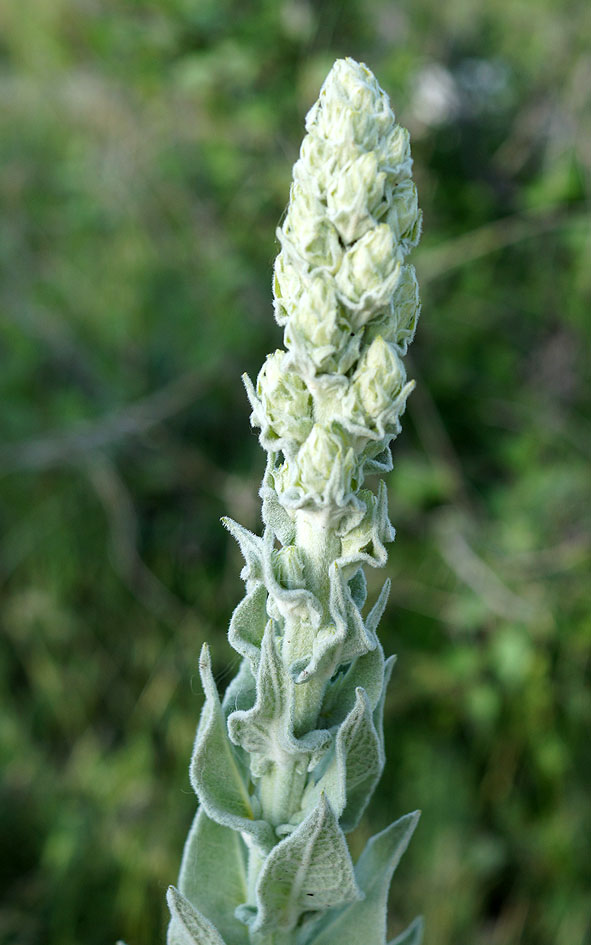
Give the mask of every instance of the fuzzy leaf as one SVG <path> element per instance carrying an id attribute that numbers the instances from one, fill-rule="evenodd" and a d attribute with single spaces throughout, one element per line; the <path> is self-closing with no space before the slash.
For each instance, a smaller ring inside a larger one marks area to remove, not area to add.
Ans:
<path id="1" fill-rule="evenodd" d="M 395 663 L 397 658 L 393 655 L 386 660 L 384 667 L 384 674 L 382 690 L 380 698 L 374 710 L 373 717 L 376 732 L 377 732 L 381 751 L 384 752 L 383 717 L 387 690 Z"/>
<path id="2" fill-rule="evenodd" d="M 256 697 L 256 680 L 252 673 L 248 659 L 243 659 L 237 673 L 228 685 L 224 694 L 222 705 L 223 710 L 226 720 L 230 713 L 239 709 L 250 709 L 254 704 Z"/>
<path id="3" fill-rule="evenodd" d="M 342 829 L 346 832 L 353 830 L 357 825 L 371 797 L 382 772 L 385 760 L 383 749 L 374 725 L 369 700 L 364 690 L 359 688 L 357 692 L 357 703 L 338 731 L 335 750 L 345 758 L 346 805 L 341 818 Z"/>
<path id="4" fill-rule="evenodd" d="M 225 945 L 224 941 L 214 926 L 190 905 L 192 904 L 172 885 L 167 892 L 167 900 L 171 914 L 171 921 L 169 925 L 167 937 L 167 945 Z"/>
<path id="5" fill-rule="evenodd" d="M 249 660 L 253 673 L 257 672 L 260 654 L 260 648 L 264 631 L 268 618 L 266 607 L 267 597 L 267 591 L 264 585 L 257 583 L 254 588 L 238 605 L 234 611 L 230 623 L 228 638 L 231 645 L 238 653 Z"/>
<path id="6" fill-rule="evenodd" d="M 275 462 L 276 453 L 269 453 L 267 467 L 262 486 L 259 493 L 262 499 L 262 516 L 264 524 L 271 529 L 282 545 L 286 546 L 291 544 L 295 539 L 295 524 L 278 499 L 277 494 L 272 485 L 272 475 L 271 471 Z"/>
<path id="7" fill-rule="evenodd" d="M 378 644 L 375 629 L 385 606 L 390 582 L 386 582 L 377 602 L 365 622 L 353 597 L 351 587 L 345 573 L 336 560 L 329 570 L 330 590 L 330 599 L 329 610 L 334 623 L 323 627 L 316 633 L 311 654 L 293 663 L 289 669 L 297 684 L 301 684 L 324 668 L 329 660 L 347 663 L 376 648 Z"/>
<path id="8" fill-rule="evenodd" d="M 247 588 L 250 589 L 250 582 L 263 582 L 263 539 L 255 535 L 238 523 L 228 517 L 224 517 L 221 522 L 227 529 L 237 542 L 246 563 L 241 573 L 241 577 L 247 584 Z"/>
<path id="9" fill-rule="evenodd" d="M 378 643 L 376 648 L 359 657 L 351 663 L 346 671 L 340 672 L 327 688 L 319 718 L 324 728 L 330 728 L 335 725 L 340 725 L 344 719 L 354 706 L 356 699 L 356 690 L 359 686 L 365 690 L 373 710 L 378 704 L 384 688 L 384 668 L 385 662 L 382 646 Z"/>
<path id="10" fill-rule="evenodd" d="M 197 812 L 185 844 L 179 878 L 179 890 L 196 910 L 200 910 L 217 928 L 229 945 L 236 945 L 244 940 L 244 926 L 233 915 L 234 909 L 247 899 L 245 845 L 239 833 L 210 819 L 201 806 Z"/>
<path id="11" fill-rule="evenodd" d="M 388 516 L 387 488 L 383 480 L 379 480 L 377 497 L 367 490 L 363 490 L 360 495 L 366 506 L 366 512 L 360 523 L 355 527 L 350 529 L 342 538 L 342 556 L 339 560 L 339 566 L 350 572 L 352 567 L 358 567 L 360 563 L 367 564 L 373 567 L 383 567 L 387 560 L 387 553 L 384 543 L 394 540 L 395 533 Z"/>
<path id="12" fill-rule="evenodd" d="M 334 752 L 322 776 L 304 797 L 303 807 L 315 802 L 321 793 L 325 791 L 345 833 L 353 830 L 358 823 L 371 797 L 384 766 L 384 753 L 373 722 L 371 705 L 364 690 L 357 687 L 355 704 L 339 729 L 336 738 Z"/>
<path id="13" fill-rule="evenodd" d="M 401 818 L 383 831 L 370 839 L 355 868 L 355 877 L 365 897 L 362 901 L 354 902 L 337 911 L 333 916 L 326 916 L 319 924 L 317 933 L 310 936 L 309 945 L 354 945 L 385 945 L 388 890 L 393 874 L 409 842 L 418 821 L 419 811 Z"/>
<path id="14" fill-rule="evenodd" d="M 391 586 L 391 579 L 386 579 L 375 603 L 368 615 L 365 622 L 367 631 L 371 636 L 375 635 L 377 628 L 385 610 L 387 603 Z"/>
<path id="15" fill-rule="evenodd" d="M 419 917 L 413 921 L 409 927 L 393 940 L 388 945 L 421 945 L 423 934 L 424 923 L 422 918 Z"/>
<path id="16" fill-rule="evenodd" d="M 339 658 L 339 662 L 349 662 L 377 646 L 377 639 L 374 634 L 367 630 L 361 614 L 352 597 L 350 589 L 344 574 L 336 561 L 332 566 L 329 574 L 330 582 L 330 611 L 336 626 L 337 630 L 343 641 Z"/>
<path id="17" fill-rule="evenodd" d="M 330 732 L 314 730 L 301 738 L 295 738 L 293 731 L 294 684 L 283 664 L 275 643 L 273 621 L 269 621 L 263 639 L 257 685 L 257 698 L 253 707 L 247 711 L 235 711 L 228 717 L 228 730 L 231 740 L 251 754 L 251 769 L 256 776 L 264 774 L 270 763 L 289 764 L 295 755 L 306 756 L 306 763 L 316 764 L 319 756 L 331 740 Z"/>
<path id="18" fill-rule="evenodd" d="M 321 911 L 359 899 L 361 894 L 356 883 L 350 855 L 342 832 L 327 799 L 323 795 L 318 805 L 298 828 L 272 850 L 265 861 L 257 886 L 257 916 L 252 928 L 253 933 L 275 930 L 290 931 L 304 912 Z"/>
<path id="19" fill-rule="evenodd" d="M 204 644 L 200 659 L 200 672 L 206 700 L 199 725 L 190 770 L 191 782 L 208 816 L 220 824 L 251 834 L 256 843 L 263 848 L 269 848 L 274 841 L 273 831 L 268 823 L 255 819 L 253 808 L 234 748 L 228 738 L 224 717 L 212 672 L 208 648 Z"/>
<path id="20" fill-rule="evenodd" d="M 363 607 L 367 598 L 367 581 L 363 569 L 359 568 L 350 580 L 349 585 L 351 595 L 360 612 Z"/>

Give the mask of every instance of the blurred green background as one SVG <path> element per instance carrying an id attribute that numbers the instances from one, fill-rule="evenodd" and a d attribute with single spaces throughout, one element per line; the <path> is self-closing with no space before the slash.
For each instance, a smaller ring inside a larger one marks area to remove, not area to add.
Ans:
<path id="1" fill-rule="evenodd" d="M 425 237 L 414 255 L 422 287 L 423 313 L 408 370 L 417 380 L 388 480 L 392 518 L 399 531 L 388 569 L 395 585 L 381 631 L 386 650 L 400 655 L 387 706 L 387 769 L 369 814 L 352 841 L 356 852 L 369 834 L 410 809 L 423 808 L 422 822 L 392 886 L 391 933 L 422 911 L 427 921 L 426 945 L 588 945 L 591 902 L 590 566 L 589 167 L 591 158 L 589 18 L 585 3 L 544 0 L 338 0 L 6 0 L 0 7 L 0 413 L 0 692 L 1 945 L 105 945 L 122 936 L 130 945 L 163 943 L 165 886 L 174 879 L 195 803 L 186 772 L 201 697 L 195 671 L 200 644 L 209 639 L 221 688 L 237 668 L 225 636 L 229 614 L 242 595 L 239 554 L 218 522 L 224 513 L 258 529 L 257 487 L 264 468 L 240 379 L 281 341 L 269 304 L 275 228 L 283 210 L 307 111 L 335 57 L 349 54 L 370 64 L 411 132 Z"/>

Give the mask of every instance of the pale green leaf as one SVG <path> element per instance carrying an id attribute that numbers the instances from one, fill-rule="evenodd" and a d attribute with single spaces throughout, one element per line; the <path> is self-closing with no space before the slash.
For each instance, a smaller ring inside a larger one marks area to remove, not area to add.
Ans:
<path id="1" fill-rule="evenodd" d="M 238 672 L 229 683 L 223 696 L 222 706 L 226 720 L 230 713 L 238 709 L 248 709 L 252 707 L 256 699 L 256 680 L 252 673 L 248 660 L 244 658 L 241 662 Z"/>
<path id="2" fill-rule="evenodd" d="M 267 599 L 267 591 L 263 583 L 256 583 L 253 589 L 238 605 L 234 611 L 230 623 L 228 637 L 231 646 L 241 655 L 249 660 L 253 674 L 257 672 L 260 655 L 260 648 L 264 631 L 268 618 L 266 607 Z"/>
<path id="3" fill-rule="evenodd" d="M 247 772 L 242 771 L 239 759 L 227 735 L 226 724 L 212 672 L 208 648 L 204 645 L 200 659 L 200 673 L 206 699 L 198 729 L 190 770 L 192 785 L 209 817 L 221 824 L 251 834 L 259 846 L 267 848 L 273 844 L 274 837 L 271 825 L 256 819 L 246 782 Z"/>
<path id="4" fill-rule="evenodd" d="M 222 826 L 209 818 L 201 806 L 197 812 L 185 844 L 178 883 L 179 890 L 195 908 L 205 915 L 221 933 L 228 945 L 239 945 L 244 941 L 245 926 L 234 917 L 234 910 L 247 899 L 246 876 L 246 848 L 240 834 L 231 828 Z"/>
<path id="5" fill-rule="evenodd" d="M 191 904 L 175 887 L 170 886 L 167 893 L 167 900 L 171 915 L 171 920 L 168 928 L 167 945 L 225 945 L 224 941 L 215 927 L 196 910 Z"/>
<path id="6" fill-rule="evenodd" d="M 300 917 L 304 912 L 321 911 L 358 899 L 361 894 L 356 884 L 352 863 L 343 833 L 327 800 L 323 795 L 318 805 L 297 829 L 273 849 L 266 859 L 257 886 L 257 917 L 252 929 L 256 933 L 277 930 L 288 931 L 294 928 Z"/>
<path id="7" fill-rule="evenodd" d="M 373 722 L 371 706 L 364 690 L 358 687 L 354 706 L 338 730 L 335 742 L 335 749 L 325 771 L 313 787 L 306 792 L 303 799 L 305 808 L 312 804 L 316 804 L 321 793 L 325 792 L 345 833 L 353 830 L 358 823 L 369 801 L 383 769 L 384 761 L 383 751 Z"/>
<path id="8" fill-rule="evenodd" d="M 384 751 L 384 737 L 383 730 L 384 728 L 383 721 L 385 702 L 387 694 L 387 690 L 396 660 L 396 656 L 392 655 L 385 661 L 384 668 L 384 673 L 382 690 L 380 698 L 374 710 L 373 715 L 374 723 L 382 752 Z"/>
<path id="9" fill-rule="evenodd" d="M 365 895 L 365 899 L 350 904 L 321 920 L 317 932 L 311 935 L 308 945 L 385 945 L 388 892 L 392 876 L 409 842 L 418 820 L 419 811 L 403 817 L 380 833 L 370 839 L 355 868 L 355 876 L 360 888 Z"/>
<path id="10" fill-rule="evenodd" d="M 275 642 L 274 622 L 269 620 L 263 640 L 257 683 L 257 697 L 254 706 L 246 711 L 240 710 L 232 713 L 228 719 L 228 730 L 231 740 L 252 755 L 251 768 L 256 775 L 262 775 L 271 763 L 288 765 L 293 762 L 294 756 L 304 756 L 306 764 L 316 764 L 319 756 L 331 740 L 330 732 L 315 730 L 297 739 L 293 733 L 294 695 L 294 682 L 283 664 Z"/>
<path id="11" fill-rule="evenodd" d="M 349 587 L 351 592 L 351 596 L 360 611 L 363 607 L 367 598 L 367 581 L 363 569 L 360 567 L 349 581 Z"/>
<path id="12" fill-rule="evenodd" d="M 245 560 L 245 566 L 240 575 L 246 583 L 263 581 L 263 540 L 238 523 L 228 517 L 223 517 L 222 523 L 236 540 Z"/>
<path id="13" fill-rule="evenodd" d="M 352 709 L 356 700 L 356 689 L 361 686 L 366 692 L 373 710 L 378 705 L 384 686 L 384 653 L 379 641 L 376 647 L 353 661 L 345 672 L 340 672 L 327 688 L 319 718 L 323 726 L 327 728 L 340 724 Z"/>

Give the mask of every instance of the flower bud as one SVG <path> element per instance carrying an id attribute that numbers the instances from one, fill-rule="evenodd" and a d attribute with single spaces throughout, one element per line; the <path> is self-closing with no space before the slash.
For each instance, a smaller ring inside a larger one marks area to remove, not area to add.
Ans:
<path id="1" fill-rule="evenodd" d="M 305 586 L 305 581 L 304 568 L 302 556 L 300 549 L 294 545 L 290 545 L 277 550 L 272 551 L 272 559 L 273 569 L 276 578 L 279 584 L 288 589 L 295 589 Z"/>
<path id="2" fill-rule="evenodd" d="M 396 288 L 389 311 L 381 317 L 374 319 L 368 324 L 365 335 L 365 340 L 368 344 L 379 335 L 387 342 L 397 346 L 401 354 L 405 354 L 408 346 L 414 336 L 420 311 L 419 289 L 415 271 L 412 264 L 401 268 L 400 279 Z"/>
<path id="3" fill-rule="evenodd" d="M 380 88 L 374 76 L 365 66 L 350 59 L 336 61 L 321 90 L 319 98 L 308 114 L 306 121 L 306 129 L 344 147 L 353 143 L 360 145 L 366 150 L 372 150 L 393 124 L 394 120 L 387 96 Z"/>
<path id="4" fill-rule="evenodd" d="M 300 150 L 300 156 L 293 168 L 293 176 L 295 181 L 302 185 L 310 192 L 321 198 L 325 196 L 328 183 L 332 181 L 335 173 L 338 151 L 334 146 L 332 142 L 316 135 L 309 134 L 304 137 Z"/>
<path id="5" fill-rule="evenodd" d="M 333 281 L 321 272 L 313 274 L 303 285 L 296 309 L 291 320 L 291 325 L 298 334 L 304 337 L 311 347 L 322 349 L 329 349 L 332 353 L 339 347 L 343 330 L 339 326 L 340 311 Z"/>
<path id="6" fill-rule="evenodd" d="M 376 222 L 374 217 L 383 200 L 386 174 L 378 169 L 378 162 L 375 152 L 368 152 L 361 155 L 347 168 L 333 178 L 332 185 L 327 192 L 327 213 L 345 243 L 349 244 L 363 236 Z"/>
<path id="7" fill-rule="evenodd" d="M 312 494 L 326 499 L 327 487 L 330 480 L 337 480 L 340 486 L 340 491 L 350 492 L 353 469 L 353 456 L 345 448 L 342 435 L 316 422 L 307 440 L 299 450 L 297 457 L 298 474 L 297 483 L 305 494 Z"/>
<path id="8" fill-rule="evenodd" d="M 314 194 L 300 184 L 296 183 L 292 185 L 289 208 L 283 228 L 283 234 L 293 246 L 298 255 L 302 256 L 311 268 L 321 266 L 333 271 L 337 268 L 342 255 L 342 251 L 335 228 L 327 217 L 326 208 Z"/>
<path id="9" fill-rule="evenodd" d="M 363 315 L 354 322 L 354 327 L 358 328 L 372 315 L 389 303 L 399 277 L 400 264 L 391 228 L 386 224 L 380 224 L 369 231 L 347 251 L 335 278 L 337 288 L 347 306 L 361 310 Z"/>
<path id="10" fill-rule="evenodd" d="M 312 426 L 312 398 L 302 378 L 297 374 L 285 369 L 285 352 L 278 350 L 267 357 L 257 379 L 257 391 L 268 425 L 265 435 L 266 439 L 291 440 L 301 444 L 306 438 Z"/>
<path id="11" fill-rule="evenodd" d="M 403 242 L 407 244 L 404 248 L 405 253 L 418 241 L 420 217 L 416 187 L 411 180 L 404 180 L 393 188 L 390 200 L 390 206 L 386 216 L 386 221 L 392 230 L 395 243 L 399 244 Z"/>
<path id="12" fill-rule="evenodd" d="M 388 176 L 398 181 L 411 176 L 412 162 L 410 148 L 410 137 L 408 131 L 399 125 L 395 125 L 388 135 L 384 137 L 380 143 L 380 165 L 388 172 Z"/>
<path id="13" fill-rule="evenodd" d="M 346 408 L 351 419 L 373 429 L 384 414 L 391 411 L 405 384 L 406 375 L 402 361 L 394 349 L 387 344 L 382 337 L 378 336 L 365 351 L 361 357 L 346 399 Z"/>

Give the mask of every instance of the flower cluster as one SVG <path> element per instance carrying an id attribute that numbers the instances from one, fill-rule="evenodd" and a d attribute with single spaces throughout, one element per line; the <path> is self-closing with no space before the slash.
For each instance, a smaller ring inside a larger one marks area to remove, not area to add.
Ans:
<path id="1" fill-rule="evenodd" d="M 287 214 L 278 234 L 281 245 L 274 272 L 275 317 L 284 330 L 285 351 L 272 353 L 261 370 L 255 388 L 246 380 L 253 411 L 253 423 L 261 428 L 261 445 L 274 455 L 267 481 L 286 508 L 341 506 L 350 504 L 369 463 L 384 452 L 400 428 L 399 419 L 413 385 L 407 381 L 402 359 L 414 334 L 419 312 L 418 286 L 413 266 L 404 265 L 405 256 L 419 239 L 421 220 L 412 174 L 408 133 L 397 124 L 386 96 L 367 67 L 349 59 L 336 62 L 306 120 L 307 133 L 296 165 Z M 342 476 L 332 474 L 338 464 Z"/>

